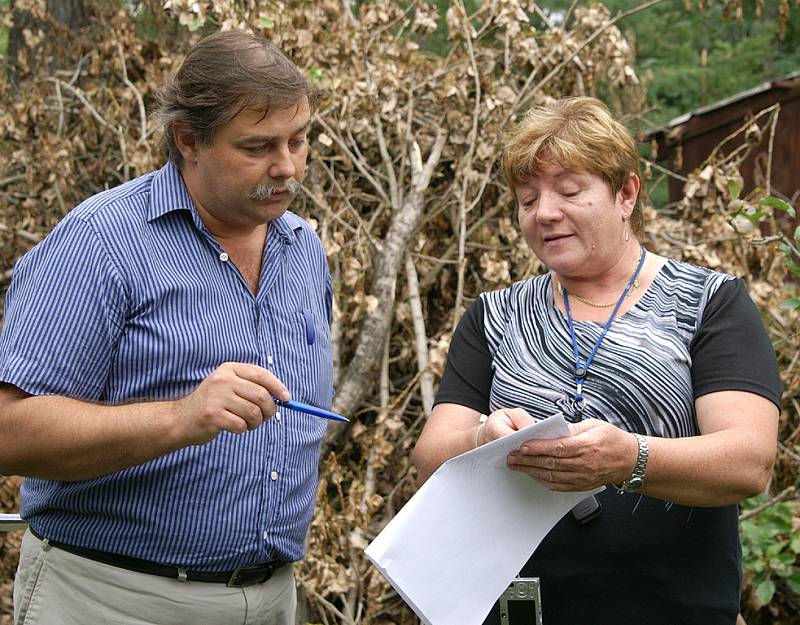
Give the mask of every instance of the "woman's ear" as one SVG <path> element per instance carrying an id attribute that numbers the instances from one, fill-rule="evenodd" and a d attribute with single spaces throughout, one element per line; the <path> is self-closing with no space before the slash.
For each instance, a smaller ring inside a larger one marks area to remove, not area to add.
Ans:
<path id="1" fill-rule="evenodd" d="M 624 217 L 628 219 L 634 210 L 641 187 L 641 182 L 639 176 L 635 173 L 631 172 L 626 180 L 618 192 L 617 197 Z"/>

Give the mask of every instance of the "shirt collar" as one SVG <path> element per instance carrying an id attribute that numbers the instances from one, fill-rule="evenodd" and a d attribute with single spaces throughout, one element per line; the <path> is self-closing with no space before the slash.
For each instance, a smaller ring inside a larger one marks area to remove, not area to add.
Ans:
<path id="1" fill-rule="evenodd" d="M 179 169 L 170 160 L 162 168 L 155 172 L 152 183 L 150 201 L 147 218 L 149 222 L 157 219 L 168 213 L 180 210 L 186 210 L 191 213 L 194 222 L 199 229 L 203 225 L 196 207 L 192 200 Z M 286 212 L 280 217 L 270 222 L 270 227 L 289 244 L 293 243 L 296 238 L 296 231 L 302 229 L 302 220 L 292 213 Z"/>
<path id="2" fill-rule="evenodd" d="M 152 221 L 168 213 L 178 210 L 188 210 L 196 214 L 196 208 L 186 187 L 180 172 L 173 162 L 169 161 L 162 168 L 155 172 L 151 186 L 150 203 L 148 209 L 147 221 Z"/>

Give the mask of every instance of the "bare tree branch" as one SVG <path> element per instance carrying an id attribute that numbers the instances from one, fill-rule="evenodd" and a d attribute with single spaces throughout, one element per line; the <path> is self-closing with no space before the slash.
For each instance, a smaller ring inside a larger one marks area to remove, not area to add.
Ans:
<path id="1" fill-rule="evenodd" d="M 121 44 L 117 41 L 117 47 L 119 52 L 122 71 L 122 79 L 124 83 L 132 92 L 137 102 L 140 121 L 140 125 L 139 138 L 136 145 L 138 147 L 144 144 L 148 136 L 146 111 L 142 95 L 138 88 L 131 82 L 128 76 L 126 59 Z"/>
<path id="2" fill-rule="evenodd" d="M 428 342 L 426 334 L 424 315 L 419 289 L 417 273 L 411 255 L 407 252 L 405 262 L 406 279 L 409 292 L 409 301 L 414 331 L 418 370 L 421 374 L 420 383 L 420 391 L 425 415 L 429 416 L 432 409 L 434 399 L 433 376 L 428 367 Z"/>
<path id="3" fill-rule="evenodd" d="M 772 506 L 786 499 L 794 494 L 796 490 L 796 486 L 789 486 L 768 501 L 761 505 L 740 515 L 739 520 L 740 522 L 746 520 L 755 516 Z"/>
<path id="4" fill-rule="evenodd" d="M 446 134 L 439 130 L 433 146 L 424 165 L 418 155 L 419 149 L 414 141 L 409 148 L 412 155 L 412 190 L 408 193 L 401 209 L 393 213 L 383 244 L 383 250 L 377 261 L 369 294 L 381 304 L 367 314 L 363 322 L 353 357 L 341 379 L 334 406 L 335 410 L 343 414 L 349 414 L 354 411 L 371 385 L 382 349 L 376 346 L 382 346 L 391 324 L 397 277 L 401 261 L 411 238 L 419 223 L 425 203 L 425 195 L 434 169 L 439 162 L 446 139 Z M 323 442 L 323 457 L 345 429 L 332 423 Z"/>
<path id="5" fill-rule="evenodd" d="M 461 169 L 462 182 L 459 197 L 458 230 L 458 257 L 457 286 L 455 302 L 453 309 L 453 327 L 455 328 L 461 315 L 463 306 L 464 276 L 466 265 L 465 250 L 468 212 L 466 196 L 468 191 L 470 178 L 472 171 L 472 161 L 477 142 L 477 135 L 480 112 L 482 101 L 482 93 L 479 72 L 475 57 L 471 34 L 471 27 L 469 22 L 464 22 L 464 39 L 466 43 L 475 92 L 472 116 L 472 124 L 468 139 L 469 147 Z M 459 2 L 462 8 L 466 12 L 463 2 Z"/>
<path id="6" fill-rule="evenodd" d="M 74 95 L 86 108 L 97 122 L 114 133 L 117 138 L 120 149 L 120 153 L 123 163 L 123 179 L 127 180 L 129 177 L 129 165 L 127 155 L 127 147 L 125 134 L 121 128 L 113 125 L 103 118 L 89 101 L 80 89 L 75 87 L 56 78 L 48 77 L 49 81 L 59 84 L 61 88 L 65 89 Z"/>
<path id="7" fill-rule="evenodd" d="M 530 98 L 541 91 L 546 84 L 561 72 L 566 65 L 574 60 L 582 50 L 609 28 L 621 20 L 639 12 L 661 3 L 666 0 L 650 0 L 650 1 L 626 11 L 621 11 L 610 20 L 604 24 L 594 32 L 568 56 L 565 58 L 542 79 L 536 85 L 526 97 L 518 99 L 518 103 L 514 107 L 514 111 L 518 110 L 526 105 Z M 518 95 L 522 96 L 524 90 Z"/>
<path id="8" fill-rule="evenodd" d="M 384 164 L 389 185 L 389 193 L 391 200 L 392 209 L 395 210 L 399 207 L 399 200 L 397 179 L 395 175 L 394 166 L 391 158 L 388 152 L 381 119 L 379 114 L 375 113 L 373 117 L 373 123 L 379 147 L 379 151 Z"/>
<path id="9" fill-rule="evenodd" d="M 391 201 L 382 185 L 370 174 L 363 158 L 355 154 L 344 141 L 337 132 L 336 133 L 318 113 L 314 117 L 315 121 L 321 125 L 327 133 L 350 159 L 353 164 L 358 170 L 372 185 L 384 201 L 391 206 Z"/>

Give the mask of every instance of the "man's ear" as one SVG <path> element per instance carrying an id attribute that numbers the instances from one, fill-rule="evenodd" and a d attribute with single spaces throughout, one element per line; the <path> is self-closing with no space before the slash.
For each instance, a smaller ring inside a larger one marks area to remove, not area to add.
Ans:
<path id="1" fill-rule="evenodd" d="M 197 160 L 197 156 L 201 146 L 198 136 L 188 131 L 180 122 L 173 123 L 172 132 L 175 143 L 183 158 L 184 162 L 189 163 L 193 163 Z"/>

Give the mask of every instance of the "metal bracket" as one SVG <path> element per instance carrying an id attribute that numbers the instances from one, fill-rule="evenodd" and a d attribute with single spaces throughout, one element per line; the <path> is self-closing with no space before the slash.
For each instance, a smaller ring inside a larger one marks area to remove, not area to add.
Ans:
<path id="1" fill-rule="evenodd" d="M 28 526 L 27 522 L 22 520 L 19 514 L 0 513 L 0 532 L 11 531 L 26 529 Z"/>

